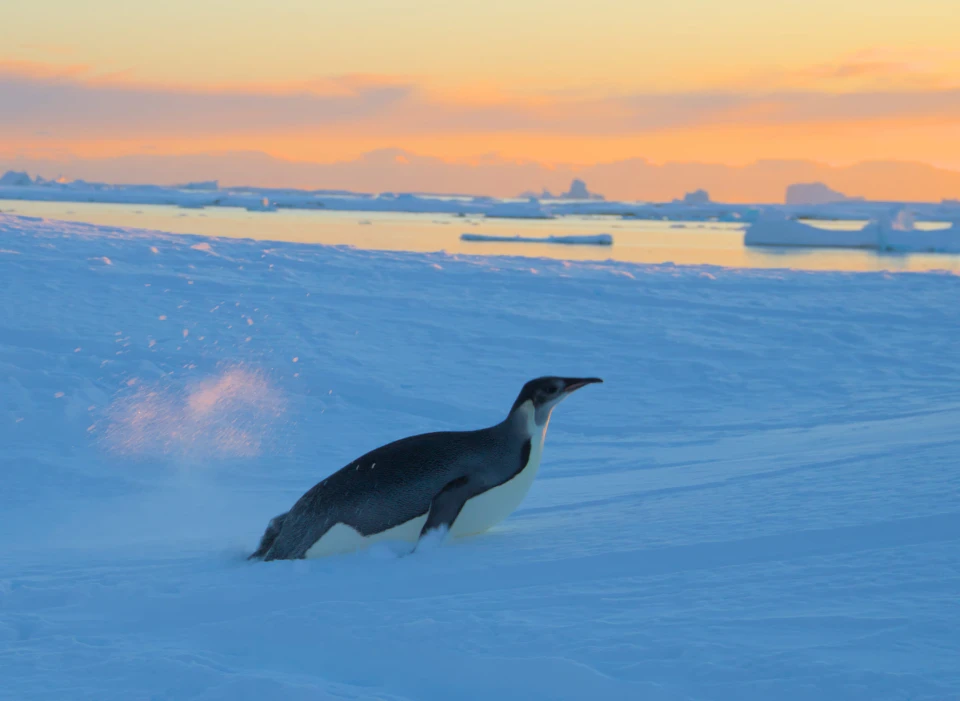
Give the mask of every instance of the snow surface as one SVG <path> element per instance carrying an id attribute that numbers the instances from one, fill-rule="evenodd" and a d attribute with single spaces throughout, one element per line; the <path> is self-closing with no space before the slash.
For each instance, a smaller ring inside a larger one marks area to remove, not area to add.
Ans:
<path id="1" fill-rule="evenodd" d="M 613 237 L 608 234 L 584 235 L 559 235 L 543 237 L 534 237 L 517 235 L 511 236 L 503 236 L 467 233 L 463 233 L 460 238 L 464 241 L 477 242 L 522 242 L 547 243 L 573 245 L 613 245 Z"/>
<path id="2" fill-rule="evenodd" d="M 960 278 L 951 275 L 811 273 L 372 252 L 344 248 L 191 237 L 0 215 L 0 456 L 4 483 L 0 497 L 0 698 L 21 700 L 614 699 L 944 701 L 960 694 L 960 304 Z M 315 482 L 369 448 L 413 432 L 485 426 L 502 418 L 523 381 L 544 373 L 602 376 L 606 382 L 571 396 L 553 415 L 539 476 L 518 512 L 491 532 L 397 559 L 384 550 L 308 562 L 246 563 L 266 523 Z"/>

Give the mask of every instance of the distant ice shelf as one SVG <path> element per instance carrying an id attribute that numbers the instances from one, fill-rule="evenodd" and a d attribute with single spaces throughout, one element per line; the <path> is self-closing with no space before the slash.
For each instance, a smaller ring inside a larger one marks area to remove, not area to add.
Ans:
<path id="1" fill-rule="evenodd" d="M 510 242 L 545 243 L 571 245 L 613 245 L 613 239 L 610 234 L 582 235 L 574 235 L 539 237 L 513 236 L 503 236 L 463 233 L 460 237 L 462 241 L 477 242 Z"/>
<path id="2" fill-rule="evenodd" d="M 222 186 L 215 180 L 173 185 L 137 184 L 113 184 L 83 181 L 47 180 L 17 170 L 0 175 L 0 200 L 75 202 L 109 204 L 174 206 L 190 210 L 219 207 L 234 207 L 256 212 L 270 212 L 280 209 L 435 214 L 496 219 L 551 219 L 567 216 L 622 218 L 629 221 L 716 222 L 739 225 L 755 222 L 767 212 L 780 213 L 793 219 L 868 220 L 885 214 L 892 206 L 909 207 L 920 221 L 960 221 L 960 204 L 950 200 L 939 203 L 896 203 L 853 200 L 816 205 L 771 205 L 711 202 L 705 192 L 670 202 L 579 200 L 555 199 L 548 197 L 499 198 L 483 195 L 449 195 L 422 193 L 362 193 L 343 190 L 312 190 L 250 186 Z M 765 226 L 757 228 L 753 236 L 766 237 Z M 828 245 L 832 244 L 777 243 L 772 245 Z M 809 231 L 804 230 L 799 233 L 802 241 Z"/>

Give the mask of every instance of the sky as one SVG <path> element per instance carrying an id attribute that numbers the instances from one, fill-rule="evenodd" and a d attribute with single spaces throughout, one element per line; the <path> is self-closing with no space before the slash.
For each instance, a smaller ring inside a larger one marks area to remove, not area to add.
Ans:
<path id="1" fill-rule="evenodd" d="M 354 159 L 376 149 L 393 148 L 465 164 L 491 158 L 584 166 L 642 157 L 654 163 L 695 162 L 743 165 L 762 159 L 808 159 L 835 166 L 875 160 L 907 160 L 960 170 L 960 49 L 955 40 L 960 13 L 957 0 L 781 0 L 674 0 L 669 3 L 547 0 L 352 0 L 348 4 L 303 0 L 167 0 L 162 3 L 132 3 L 127 0 L 40 0 L 10 4 L 0 24 L 0 155 L 99 158 L 145 154 L 191 154 L 224 151 L 260 151 L 282 159 L 327 163 Z"/>

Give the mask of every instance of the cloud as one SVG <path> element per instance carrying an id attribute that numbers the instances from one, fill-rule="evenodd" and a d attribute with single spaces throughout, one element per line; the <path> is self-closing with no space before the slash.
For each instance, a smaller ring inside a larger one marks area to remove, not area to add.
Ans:
<path id="1" fill-rule="evenodd" d="M 774 90 L 805 90 L 835 92 L 874 92 L 895 91 L 914 92 L 922 90 L 946 90 L 960 88 L 960 51 L 928 47 L 907 48 L 877 48 L 859 51 L 833 60 L 795 69 L 779 70 L 751 76 L 741 83 L 755 86 L 761 85 Z"/>
<path id="2" fill-rule="evenodd" d="M 90 68 L 82 64 L 56 65 L 24 60 L 0 60 L 0 79 L 7 77 L 41 81 L 46 80 L 59 80 L 75 78 L 81 79 L 90 74 Z"/>
<path id="3" fill-rule="evenodd" d="M 854 122 L 863 120 L 954 119 L 960 116 L 960 89 L 851 91 L 783 90 L 755 91 L 735 90 L 676 93 L 588 94 L 486 93 L 472 97 L 469 90 L 443 91 L 403 78 L 374 75 L 328 76 L 307 84 L 205 89 L 134 84 L 116 76 L 95 76 L 82 66 L 55 69 L 39 64 L 0 62 L 0 126 L 7 134 L 23 136 L 49 131 L 61 139 L 131 138 L 201 138 L 216 135 L 323 131 L 374 135 L 473 134 L 520 133 L 586 135 L 638 134 L 691 127 L 770 125 L 812 122 Z M 894 70 L 892 62 L 874 57 L 815 69 L 823 74 L 855 76 Z"/>
<path id="4" fill-rule="evenodd" d="M 409 97 L 411 87 L 401 84 L 377 81 L 368 77 L 328 79 L 323 84 L 303 87 L 297 92 L 227 89 L 205 91 L 172 87 L 139 86 L 121 82 L 116 77 L 95 79 L 85 77 L 83 66 L 57 71 L 34 64 L 0 62 L 0 126 L 7 129 L 52 130 L 61 136 L 84 137 L 127 135 L 194 136 L 227 132 L 258 132 L 321 126 L 388 113 L 391 106 Z"/>

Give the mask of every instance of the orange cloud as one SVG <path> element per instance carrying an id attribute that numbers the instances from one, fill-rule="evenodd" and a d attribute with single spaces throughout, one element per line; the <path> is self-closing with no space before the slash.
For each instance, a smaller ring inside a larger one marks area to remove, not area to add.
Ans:
<path id="1" fill-rule="evenodd" d="M 770 90 L 789 90 L 801 89 L 834 92 L 896 90 L 908 91 L 943 90 L 960 87 L 960 51 L 927 48 L 929 49 L 873 49 L 854 53 L 832 61 L 805 66 L 792 70 L 785 70 L 744 77 L 738 85 L 764 88 Z"/>
<path id="2" fill-rule="evenodd" d="M 78 64 L 56 65 L 32 61 L 8 59 L 9 60 L 0 60 L 0 79 L 6 77 L 42 81 L 61 79 L 78 79 L 90 73 L 89 66 Z"/>
<path id="3" fill-rule="evenodd" d="M 395 146 L 465 161 L 493 151 L 512 158 L 588 164 L 635 154 L 659 161 L 693 159 L 741 163 L 759 158 L 811 156 L 831 162 L 876 158 L 909 158 L 960 165 L 960 143 L 955 137 L 960 118 L 960 88 L 841 91 L 791 88 L 760 90 L 735 89 L 665 93 L 616 94 L 595 89 L 521 93 L 488 83 L 440 88 L 405 76 L 366 74 L 321 77 L 305 83 L 262 86 L 215 86 L 205 89 L 135 84 L 117 76 L 96 75 L 84 66 L 53 67 L 23 62 L 0 62 L 0 150 L 39 153 L 74 153 L 87 156 L 110 156 L 141 152 L 180 153 L 221 150 L 258 150 L 293 159 L 327 161 L 352 158 L 369 150 Z M 806 70 L 805 81 L 814 76 L 859 78 L 897 73 L 903 67 L 890 56 L 876 54 Z M 796 74 L 780 81 L 799 80 Z"/>

